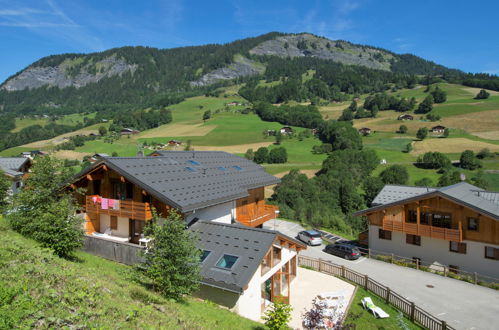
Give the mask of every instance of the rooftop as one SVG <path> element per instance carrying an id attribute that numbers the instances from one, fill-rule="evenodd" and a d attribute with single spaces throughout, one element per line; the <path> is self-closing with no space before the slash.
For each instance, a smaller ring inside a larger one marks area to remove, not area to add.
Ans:
<path id="1" fill-rule="evenodd" d="M 24 173 L 19 171 L 23 165 L 27 162 L 29 162 L 29 159 L 24 157 L 0 157 L 0 169 L 8 175 L 11 176 L 20 176 L 24 174 Z"/>

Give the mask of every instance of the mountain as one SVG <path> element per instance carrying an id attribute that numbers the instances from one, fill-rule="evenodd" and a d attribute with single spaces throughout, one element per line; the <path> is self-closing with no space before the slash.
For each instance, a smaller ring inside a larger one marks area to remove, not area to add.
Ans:
<path id="1" fill-rule="evenodd" d="M 6 112 L 25 113 L 69 113 L 105 109 L 134 109 L 156 104 L 167 105 L 184 93 L 199 94 L 232 80 L 243 81 L 253 76 L 265 76 L 274 59 L 281 59 L 280 68 L 297 59 L 311 60 L 305 64 L 302 60 L 300 67 L 328 64 L 349 65 L 368 69 L 370 75 L 379 75 L 381 71 L 391 75 L 388 81 L 397 81 L 397 75 L 429 75 L 462 74 L 456 71 L 412 55 L 401 55 L 382 49 L 339 40 L 335 41 L 307 33 L 287 34 L 273 32 L 258 37 L 239 40 L 223 45 L 216 44 L 168 49 L 159 49 L 147 47 L 126 47 L 111 49 L 100 53 L 54 55 L 43 58 L 10 77 L 0 85 L 0 108 Z"/>

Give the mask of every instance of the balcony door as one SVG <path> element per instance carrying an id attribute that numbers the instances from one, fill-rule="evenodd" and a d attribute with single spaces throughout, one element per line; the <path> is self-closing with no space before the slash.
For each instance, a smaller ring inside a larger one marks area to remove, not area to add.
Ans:
<path id="1" fill-rule="evenodd" d="M 129 182 L 123 182 L 116 180 L 112 182 L 112 188 L 113 186 L 112 194 L 111 198 L 121 200 L 133 200 L 133 184 Z"/>
<path id="2" fill-rule="evenodd" d="M 129 240 L 133 243 L 138 244 L 144 229 L 145 223 L 145 221 L 141 220 L 129 219 L 129 227 L 131 240 Z"/>

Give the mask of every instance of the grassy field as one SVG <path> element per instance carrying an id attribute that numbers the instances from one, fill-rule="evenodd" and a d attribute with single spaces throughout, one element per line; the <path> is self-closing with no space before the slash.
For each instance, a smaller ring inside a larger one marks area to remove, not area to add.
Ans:
<path id="1" fill-rule="evenodd" d="M 261 324 L 248 320 L 226 310 L 217 307 L 212 303 L 189 298 L 182 302 L 169 301 L 135 281 L 131 267 L 112 262 L 83 252 L 77 253 L 78 261 L 72 262 L 56 257 L 30 240 L 24 238 L 10 230 L 3 219 L 0 219 L 0 235 L 3 242 L 0 248 L 0 268 L 9 270 L 0 272 L 0 329 L 21 328 L 128 328 L 203 329 L 252 329 L 263 328 Z"/>
<path id="2" fill-rule="evenodd" d="M 15 133 L 20 131 L 24 128 L 34 125 L 39 125 L 44 126 L 48 121 L 47 119 L 41 118 L 16 118 L 15 123 L 16 126 L 11 132 Z"/>
<path id="3" fill-rule="evenodd" d="M 346 318 L 344 322 L 344 326 L 352 325 L 354 329 L 387 329 L 385 330 L 394 329 L 424 329 L 413 323 L 400 312 L 391 306 L 385 303 L 382 299 L 360 287 L 357 287 L 357 292 L 352 302 Z M 364 297 L 371 297 L 374 304 L 382 309 L 391 316 L 388 318 L 382 319 L 378 319 L 373 316 L 373 314 L 364 309 L 361 302 Z"/>

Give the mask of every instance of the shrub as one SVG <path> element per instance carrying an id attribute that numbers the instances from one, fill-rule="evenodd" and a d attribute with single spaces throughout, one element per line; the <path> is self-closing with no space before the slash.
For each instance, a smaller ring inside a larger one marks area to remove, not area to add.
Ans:
<path id="1" fill-rule="evenodd" d="M 265 147 L 261 147 L 255 152 L 254 156 L 254 160 L 257 164 L 261 164 L 268 161 L 268 149 Z"/>
<path id="2" fill-rule="evenodd" d="M 399 184 L 403 185 L 407 183 L 409 179 L 409 175 L 407 170 L 404 166 L 400 165 L 392 165 L 386 169 L 381 172 L 379 176 L 380 176 L 381 180 L 386 184 Z"/>
<path id="3" fill-rule="evenodd" d="M 485 99 L 489 98 L 490 95 L 491 94 L 486 91 L 487 90 L 481 89 L 477 95 L 476 95 L 475 99 Z"/>
<path id="4" fill-rule="evenodd" d="M 423 127 L 419 129 L 418 130 L 416 136 L 418 139 L 423 140 L 427 137 L 428 133 L 428 128 L 424 127 Z"/>
<path id="5" fill-rule="evenodd" d="M 283 147 L 279 147 L 271 150 L 268 156 L 268 163 L 286 163 L 287 161 L 287 152 L 285 148 Z"/>
<path id="6" fill-rule="evenodd" d="M 269 309 L 261 319 L 265 320 L 265 324 L 269 329 L 274 330 L 288 329 L 287 325 L 291 318 L 291 314 L 292 308 L 290 305 L 283 303 L 278 302 L 274 302 L 270 309 Z"/>

